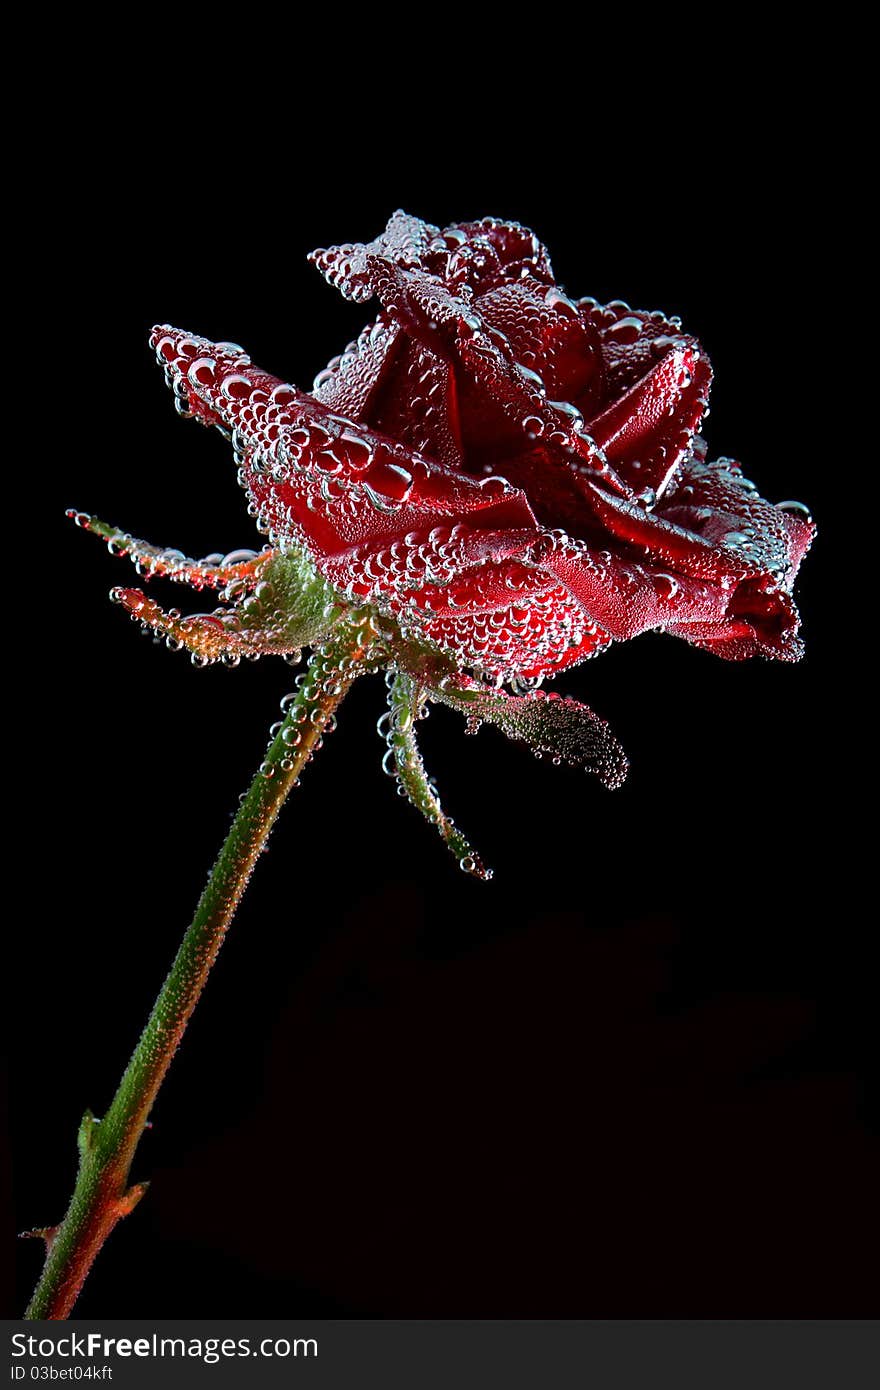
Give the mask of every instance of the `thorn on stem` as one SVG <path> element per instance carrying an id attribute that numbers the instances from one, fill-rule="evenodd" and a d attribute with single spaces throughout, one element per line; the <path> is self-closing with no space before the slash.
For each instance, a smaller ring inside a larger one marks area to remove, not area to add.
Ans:
<path id="1" fill-rule="evenodd" d="M 118 1201 L 117 1206 L 120 1217 L 127 1216 L 134 1208 L 145 1194 L 149 1186 L 149 1182 L 143 1182 L 134 1185 L 127 1190 Z"/>
<path id="2" fill-rule="evenodd" d="M 20 1232 L 18 1238 L 23 1239 L 30 1238 L 41 1239 L 46 1243 L 47 1255 L 51 1250 L 60 1227 L 58 1226 L 51 1226 L 53 1227 L 33 1228 Z"/>
<path id="3" fill-rule="evenodd" d="M 95 1144 L 95 1131 L 100 1122 L 88 1108 L 84 1114 L 78 1132 L 78 1147 L 81 1155 L 91 1151 Z"/>

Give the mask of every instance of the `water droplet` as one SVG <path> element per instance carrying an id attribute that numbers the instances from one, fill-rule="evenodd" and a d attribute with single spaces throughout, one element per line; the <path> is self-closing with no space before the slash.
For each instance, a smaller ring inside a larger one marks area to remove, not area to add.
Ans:
<path id="1" fill-rule="evenodd" d="M 812 522 L 812 515 L 808 507 L 800 501 L 790 499 L 786 499 L 776 504 L 777 508 L 782 511 L 799 516 L 804 520 L 808 522 Z"/>
<path id="2" fill-rule="evenodd" d="M 191 364 L 187 373 L 189 380 L 198 385 L 208 386 L 214 384 L 214 375 L 217 365 L 215 359 L 208 357 L 200 357 Z"/>
<path id="3" fill-rule="evenodd" d="M 384 499 L 388 499 L 397 503 L 402 503 L 407 499 L 413 485 L 413 479 L 410 473 L 398 465 L 383 461 L 373 464 L 366 477 L 364 485 Z"/>
<path id="4" fill-rule="evenodd" d="M 239 374 L 230 374 L 224 378 L 221 384 L 221 389 L 224 395 L 233 400 L 242 400 L 248 398 L 252 390 L 252 383 L 246 376 Z"/>
<path id="5" fill-rule="evenodd" d="M 642 323 L 640 319 L 634 316 L 626 316 L 619 319 L 606 330 L 606 337 L 610 337 L 613 341 L 625 345 L 635 343 L 641 335 Z"/>
<path id="6" fill-rule="evenodd" d="M 679 341 L 672 337 L 667 335 L 660 335 L 653 339 L 650 346 L 652 354 L 658 357 L 662 357 L 671 349 L 679 345 Z"/>
<path id="7" fill-rule="evenodd" d="M 532 386 L 541 394 L 545 394 L 545 389 L 544 381 L 538 373 L 520 363 L 516 363 L 515 368 L 520 377 L 527 383 Z"/>
<path id="8" fill-rule="evenodd" d="M 282 406 L 288 405 L 295 402 L 297 398 L 297 391 L 293 386 L 285 384 L 280 384 L 273 388 L 269 398 L 270 402 L 275 405 Z"/>
<path id="9" fill-rule="evenodd" d="M 557 311 L 573 317 L 578 317 L 578 307 L 557 286 L 552 286 L 545 291 L 544 300 L 548 307 Z"/>

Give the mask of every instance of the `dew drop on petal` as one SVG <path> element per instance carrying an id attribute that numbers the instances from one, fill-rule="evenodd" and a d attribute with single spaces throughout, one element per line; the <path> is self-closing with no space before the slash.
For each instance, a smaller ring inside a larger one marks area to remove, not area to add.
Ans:
<path id="1" fill-rule="evenodd" d="M 239 374 L 230 374 L 223 379 L 221 386 L 224 395 L 233 400 L 241 400 L 249 397 L 253 388 L 252 383 L 246 376 Z"/>
<path id="2" fill-rule="evenodd" d="M 626 316 L 613 323 L 606 331 L 606 336 L 618 343 L 628 345 L 636 342 L 640 336 L 643 326 L 641 320 L 634 316 Z"/>
<path id="3" fill-rule="evenodd" d="M 787 499 L 777 503 L 776 506 L 778 510 L 799 516 L 809 523 L 813 520 L 812 514 L 806 505 L 799 501 L 791 499 Z"/>
<path id="4" fill-rule="evenodd" d="M 190 381 L 197 385 L 208 386 L 214 384 L 214 376 L 216 369 L 216 361 L 209 357 L 200 357 L 191 364 L 188 370 L 187 375 Z"/>

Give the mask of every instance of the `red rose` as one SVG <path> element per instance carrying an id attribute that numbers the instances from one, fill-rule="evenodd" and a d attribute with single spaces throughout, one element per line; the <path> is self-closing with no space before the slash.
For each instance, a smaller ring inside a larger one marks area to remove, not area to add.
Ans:
<path id="1" fill-rule="evenodd" d="M 731 459 L 708 462 L 698 430 L 712 379 L 708 358 L 675 319 L 584 299 L 573 301 L 556 285 L 547 252 L 527 228 L 490 219 L 439 230 L 398 211 L 375 242 L 314 252 L 311 260 L 351 300 L 382 302 L 377 320 L 315 380 L 313 394 L 301 392 L 256 369 L 237 347 L 194 338 L 167 327 L 155 328 L 151 340 L 180 400 L 198 419 L 234 430 L 244 483 L 273 546 L 299 541 L 338 592 L 389 609 L 407 634 L 452 653 L 456 662 L 503 682 L 553 675 L 617 641 L 660 627 L 732 660 L 760 654 L 791 660 L 802 654 L 790 586 L 814 532 L 804 507 L 765 502 Z"/>
<path id="2" fill-rule="evenodd" d="M 388 747 L 403 789 L 434 822 L 467 867 L 477 861 L 440 809 L 416 750 L 412 726 L 427 699 L 440 699 L 560 760 L 585 766 L 613 787 L 623 779 L 627 760 L 606 724 L 583 705 L 529 688 L 620 640 L 661 628 L 735 661 L 758 653 L 793 661 L 802 653 L 791 586 L 814 531 L 801 504 L 765 502 L 731 459 L 708 462 L 698 432 L 712 376 L 707 357 L 675 319 L 584 299 L 574 302 L 556 285 L 546 250 L 524 226 L 487 219 L 440 231 L 398 211 L 375 242 L 317 251 L 311 257 L 328 280 L 354 301 L 381 300 L 379 317 L 303 392 L 258 369 L 236 344 L 210 342 L 162 325 L 150 337 L 181 412 L 230 434 L 252 513 L 270 544 L 264 551 L 198 561 L 152 547 L 82 514 L 78 517 L 146 571 L 221 591 L 224 604 L 210 613 L 181 619 L 135 589 L 116 592 L 132 614 L 202 662 L 312 646 L 349 612 L 371 609 L 393 678 Z M 504 681 L 529 695 L 505 695 Z"/>

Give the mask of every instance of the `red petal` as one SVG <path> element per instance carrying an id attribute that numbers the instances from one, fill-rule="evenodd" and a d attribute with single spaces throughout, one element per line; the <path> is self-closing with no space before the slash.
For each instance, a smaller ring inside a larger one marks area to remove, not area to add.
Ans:
<path id="1" fill-rule="evenodd" d="M 800 560 L 812 535 L 812 524 L 763 500 L 732 462 L 722 459 L 710 465 L 690 457 L 683 467 L 681 480 L 660 514 L 651 514 L 624 501 L 596 495 L 596 507 L 611 533 L 629 546 L 632 557 L 593 552 L 583 543 L 564 541 L 541 562 L 559 576 L 582 604 L 615 638 L 624 639 L 658 626 L 734 660 L 759 652 L 787 659 L 796 659 L 801 649 L 797 636 L 798 617 L 789 595 Z"/>
<path id="2" fill-rule="evenodd" d="M 370 406 L 376 392 L 388 377 L 397 360 L 400 347 L 405 341 L 399 325 L 390 321 L 387 316 L 381 315 L 374 323 L 363 330 L 356 343 L 351 345 L 340 357 L 336 358 L 317 376 L 313 385 L 313 396 L 331 411 L 371 423 Z"/>
<path id="3" fill-rule="evenodd" d="M 360 417 L 363 422 L 377 431 L 398 440 L 430 458 L 459 471 L 463 461 L 454 376 L 447 363 L 404 334 L 401 328 L 400 345 L 392 372 L 380 383 Z"/>
<path id="4" fill-rule="evenodd" d="M 803 643 L 798 634 L 800 620 L 798 611 L 788 594 L 779 590 L 765 591 L 744 584 L 733 599 L 730 613 L 718 623 L 671 623 L 666 630 L 727 660 L 743 660 L 759 655 L 786 661 L 798 661 L 803 653 Z"/>
<path id="5" fill-rule="evenodd" d="M 621 300 L 602 305 L 587 296 L 577 301 L 577 306 L 584 322 L 599 340 L 606 381 L 605 405 L 615 401 L 646 375 L 672 347 L 698 346 L 696 340 L 682 333 L 680 319 L 667 317 L 662 312 L 635 310 Z"/>
<path id="6" fill-rule="evenodd" d="M 775 506 L 762 498 L 734 460 L 720 459 L 708 464 L 695 456 L 684 461 L 679 479 L 657 508 L 657 524 L 670 524 L 700 538 L 702 546 L 714 551 L 724 571 L 740 579 L 768 576 L 790 590 L 799 565 L 815 534 L 815 527 L 805 510 L 796 503 Z"/>
<path id="7" fill-rule="evenodd" d="M 398 533 L 393 539 L 358 546 L 321 561 L 322 572 L 340 591 L 397 605 L 408 604 L 425 611 L 490 611 L 548 586 L 547 578 L 538 570 L 504 563 L 513 557 L 533 551 L 537 540 L 535 529 L 482 530 L 458 522 Z"/>
<path id="8" fill-rule="evenodd" d="M 731 595 L 718 584 L 706 583 L 645 563 L 624 560 L 608 552 L 591 552 L 585 545 L 570 540 L 561 542 L 541 563 L 561 580 L 587 613 L 617 640 L 627 640 L 645 631 L 681 620 L 716 623 L 726 615 Z"/>
<path id="9" fill-rule="evenodd" d="M 426 612 L 415 605 L 393 604 L 392 608 L 405 632 L 420 640 L 428 640 L 452 655 L 458 665 L 479 668 L 496 679 L 537 678 L 556 674 L 605 648 L 611 639 L 607 631 L 589 615 L 570 590 L 547 575 L 536 591 L 524 593 L 522 601 L 480 611 L 478 594 L 474 595 L 475 609 L 458 615 L 451 608 L 441 612 Z"/>
<path id="10" fill-rule="evenodd" d="M 452 251 L 444 272 L 449 283 L 466 283 L 477 289 L 485 290 L 500 282 L 516 282 L 526 274 L 546 284 L 553 284 L 554 278 L 548 252 L 532 231 L 518 223 L 485 217 L 481 221 L 456 224 L 444 231 L 443 238 Z"/>
<path id="11" fill-rule="evenodd" d="M 550 398 L 577 403 L 583 412 L 585 399 L 600 401 L 603 361 L 599 335 L 582 317 L 576 305 L 554 285 L 549 286 L 529 277 L 514 283 L 503 284 L 475 298 L 474 309 L 483 323 L 507 339 L 510 358 L 541 375 Z"/>
<path id="12" fill-rule="evenodd" d="M 706 406 L 712 373 L 708 361 L 694 344 L 671 347 L 648 374 L 587 425 L 588 433 L 604 451 L 619 473 L 636 492 L 648 489 L 661 496 L 690 447 Z"/>
<path id="13" fill-rule="evenodd" d="M 390 219 L 384 232 L 372 242 L 364 244 L 345 244 L 312 252 L 309 257 L 331 285 L 339 289 L 344 296 L 359 302 L 366 302 L 377 293 L 374 276 L 375 264 L 370 264 L 370 256 L 382 257 L 395 264 L 414 266 L 421 264 L 431 244 L 440 234 L 438 229 L 398 209 Z"/>
<path id="14" fill-rule="evenodd" d="M 205 422 L 228 425 L 241 454 L 247 486 L 276 545 L 288 539 L 302 541 L 318 556 L 338 554 L 359 543 L 393 537 L 442 518 L 451 525 L 470 517 L 470 524 L 489 530 L 511 527 L 539 530 L 527 499 L 500 479 L 477 480 L 434 463 L 396 441 L 336 414 L 313 398 L 255 368 L 241 350 L 195 338 L 164 326 L 154 329 L 151 340 L 161 356 L 176 394 L 184 390 L 191 411 Z"/>

